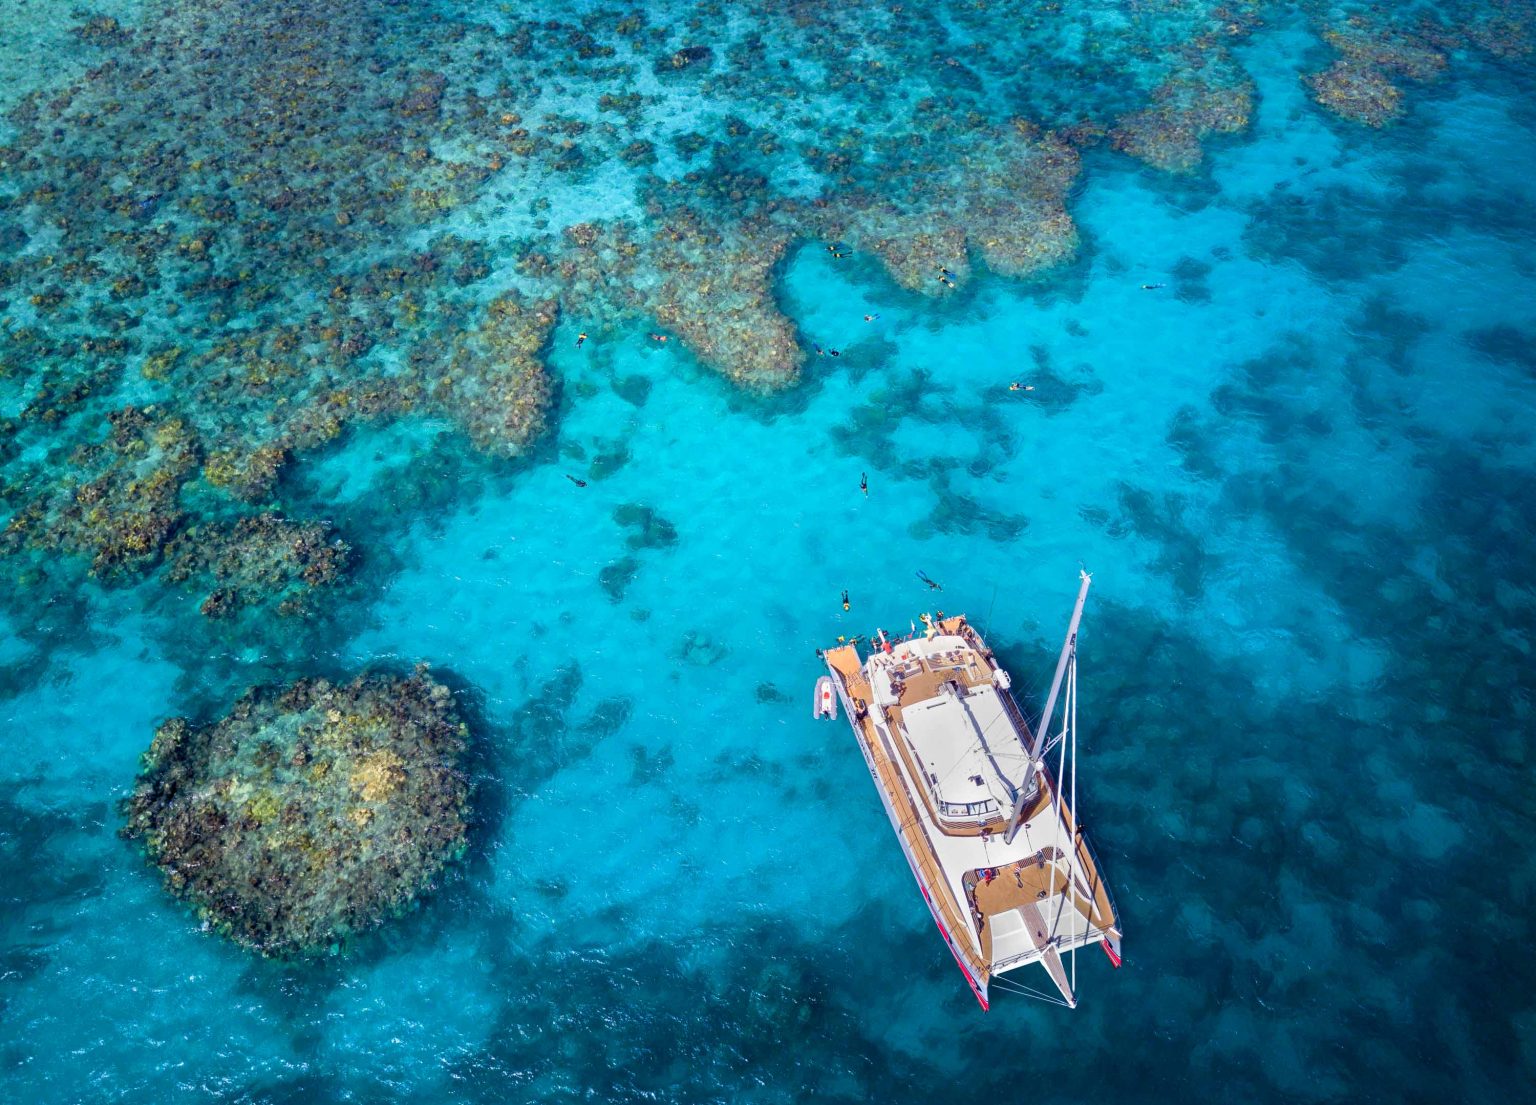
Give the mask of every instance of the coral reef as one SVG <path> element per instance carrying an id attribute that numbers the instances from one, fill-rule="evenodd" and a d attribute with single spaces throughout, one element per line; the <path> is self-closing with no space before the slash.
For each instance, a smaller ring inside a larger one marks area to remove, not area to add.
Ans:
<path id="1" fill-rule="evenodd" d="M 332 537 L 327 524 L 294 522 L 269 513 L 204 527 L 193 527 L 177 535 L 165 551 L 169 563 L 167 578 L 175 582 L 203 582 L 212 588 L 200 608 L 209 617 L 224 617 L 245 606 L 275 601 L 279 614 L 297 614 L 307 611 L 312 590 L 337 584 L 345 575 L 351 550 L 344 540 Z"/>
<path id="2" fill-rule="evenodd" d="M 978 127 L 976 119 L 947 116 L 935 107 L 936 116 L 928 121 L 940 134 L 959 133 L 966 137 L 940 145 L 932 142 L 895 154 L 880 167 L 879 178 L 885 183 L 878 189 L 851 189 L 817 204 L 812 216 L 823 237 L 850 242 L 877 255 L 895 281 L 912 290 L 938 296 L 970 275 L 973 254 L 995 272 L 1017 277 L 1033 276 L 1071 257 L 1077 247 L 1076 229 L 1065 209 L 1064 198 L 1080 171 L 1080 157 L 1070 144 L 1022 119 L 1012 118 L 995 127 Z"/>
<path id="3" fill-rule="evenodd" d="M 1536 3 L 1527 0 L 1454 0 L 1439 4 L 1406 3 L 1392 6 L 1372 5 L 1364 12 L 1321 6 L 1311 11 L 1318 34 L 1340 55 L 1327 69 L 1303 76 L 1316 101 L 1341 117 L 1372 127 L 1383 127 L 1399 117 L 1404 109 L 1404 81 L 1422 84 L 1436 80 L 1448 65 L 1450 56 L 1457 51 L 1478 51 L 1503 63 L 1525 58 L 1536 48 Z"/>
<path id="4" fill-rule="evenodd" d="M 273 479 L 282 453 L 269 448 L 243 458 L 217 452 L 206 459 L 195 431 L 182 419 L 159 408 L 130 406 L 107 413 L 108 433 L 104 440 L 76 447 L 62 465 L 52 490 L 21 503 L 0 535 L 0 555 L 29 553 L 34 562 L 62 551 L 88 559 L 91 573 L 103 582 L 133 582 L 165 563 L 167 581 L 211 588 L 202 612 L 218 618 L 246 606 L 270 606 L 284 615 L 307 613 L 311 591 L 340 582 L 349 564 L 349 547 L 323 523 L 291 521 L 270 513 L 253 516 L 224 514 L 206 521 L 186 506 L 183 491 L 200 480 L 211 488 Z"/>
<path id="5" fill-rule="evenodd" d="M 431 404 L 463 426 L 471 441 L 486 454 L 517 456 L 540 431 L 553 390 L 539 357 L 555 321 L 555 304 L 547 301 L 527 307 L 515 293 L 506 293 L 486 305 L 482 324 L 474 331 L 453 335 L 446 350 L 431 344 L 421 343 L 411 351 L 410 361 Z"/>
<path id="6" fill-rule="evenodd" d="M 452 348 L 465 315 L 510 292 L 472 244 L 445 234 L 403 257 L 398 245 L 432 224 L 491 218 L 526 242 L 517 284 L 540 321 L 560 307 L 588 318 L 643 316 L 675 333 L 702 361 L 747 387 L 768 390 L 795 382 L 802 358 L 794 329 L 774 303 L 773 274 L 796 243 L 831 233 L 867 243 L 905 286 L 941 294 L 940 266 L 965 279 L 972 249 L 999 272 L 1034 273 L 1070 255 L 1076 238 L 1062 200 L 1073 175 L 1019 169 L 1063 160 L 1049 127 L 1093 133 L 1081 117 L 1172 81 L 1238 17 L 1218 5 L 1196 5 L 1133 46 L 1112 87 L 1078 90 L 1069 113 L 1052 82 L 1016 79 L 1020 58 L 1052 47 L 1060 22 L 1014 24 L 981 10 L 960 13 L 954 30 L 924 12 L 871 4 L 799 6 L 792 19 L 748 3 L 759 30 L 703 42 L 640 15 L 599 10 L 564 20 L 458 19 L 430 29 L 394 11 L 349 0 L 317 7 L 283 0 L 259 10 L 225 0 L 189 12 L 175 2 L 124 40 L 110 21 L 86 24 L 111 61 L 55 96 L 34 98 L 12 115 L 20 133 L 0 158 L 18 185 L 1 221 L 17 236 L 49 226 L 62 237 L 52 254 L 21 253 L 0 278 L 33 306 L 36 326 L 10 334 L 29 353 L 28 337 L 90 327 L 123 334 L 122 359 L 199 404 L 187 414 L 237 469 L 215 465 L 232 492 L 257 502 L 279 463 L 342 432 L 368 389 L 368 413 L 402 413 L 434 399 L 493 453 L 538 424 L 548 383 L 525 367 L 480 374 L 496 360 L 471 354 L 444 393 L 392 370 Z M 634 205 L 569 210 L 551 227 L 550 198 L 564 182 L 616 164 L 628 178 Z M 1007 80 L 1039 121 L 1039 158 L 1011 114 L 1001 118 L 979 75 Z M 718 125 L 678 132 L 664 120 L 700 99 L 723 106 Z M 170 295 L 177 314 L 170 343 L 130 333 Z M 228 96 L 206 95 L 211 56 Z M 931 73 L 934 44 L 962 44 Z M 82 139 L 65 151 L 49 138 L 58 129 Z M 678 26 L 700 27 L 711 10 L 702 5 Z M 509 435 L 501 407 L 516 407 Z"/>
<path id="7" fill-rule="evenodd" d="M 420 670 L 408 677 L 364 676 L 345 686 L 307 679 L 280 690 L 252 689 L 217 723 L 198 727 L 182 717 L 169 720 L 157 730 L 133 794 L 124 804 L 124 837 L 141 841 L 170 891 L 194 904 L 207 924 L 261 954 L 285 956 L 319 953 L 409 907 L 465 844 L 470 789 L 461 765 L 468 733 L 455 711 L 450 691 Z"/>
<path id="8" fill-rule="evenodd" d="M 1325 71 L 1307 76 L 1307 82 L 1317 102 L 1343 117 L 1371 126 L 1381 127 L 1401 113 L 1402 92 L 1378 67 L 1348 59 L 1338 59 Z"/>
<path id="9" fill-rule="evenodd" d="M 1483 4 L 1477 5 L 1459 25 L 1466 44 L 1501 59 L 1510 60 L 1527 57 L 1536 46 L 1536 4 L 1530 0 L 1485 0 Z"/>
<path id="10" fill-rule="evenodd" d="M 1373 27 L 1362 18 L 1355 17 L 1324 32 L 1324 39 L 1342 55 L 1325 71 L 1305 77 L 1316 101 L 1342 117 L 1373 127 L 1382 127 L 1401 114 L 1403 94 L 1393 77 L 1423 82 L 1436 78 L 1446 65 L 1446 56 L 1418 36 L 1403 30 Z"/>
<path id="11" fill-rule="evenodd" d="M 35 498 L 15 512 L 0 537 L 0 551 L 13 552 L 27 546 L 43 552 L 63 551 L 89 557 L 93 573 L 108 579 L 140 573 L 159 564 L 164 548 L 185 517 L 178 498 L 181 487 L 197 474 L 200 452 L 196 437 L 182 420 L 151 407 L 142 409 L 129 406 L 108 415 L 110 432 L 104 441 L 75 448 L 51 494 Z"/>
<path id="12" fill-rule="evenodd" d="M 1121 119 L 1110 136 L 1114 147 L 1165 171 L 1185 173 L 1192 171 L 1202 160 L 1202 140 L 1214 133 L 1235 133 L 1246 129 L 1252 110 L 1252 89 L 1248 82 L 1227 86 L 1212 86 L 1199 79 L 1166 83 L 1153 93 L 1154 105 Z"/>
<path id="13" fill-rule="evenodd" d="M 365 422 L 428 415 L 449 418 L 478 450 L 498 458 L 525 454 L 548 418 L 555 386 L 543 363 L 557 319 L 591 331 L 634 325 L 661 331 L 705 366 L 761 393 L 794 385 L 806 363 L 802 339 L 777 302 L 777 275 L 796 250 L 813 243 L 878 261 L 901 287 L 936 297 L 964 287 L 976 269 L 1034 278 L 1073 256 L 1078 240 L 1066 199 L 1080 172 L 1079 149 L 1102 140 L 1165 171 L 1190 172 L 1208 136 L 1241 130 L 1251 113 L 1252 84 L 1231 51 L 1267 10 L 1255 2 L 1169 4 L 1106 35 L 1094 5 L 969 5 L 937 13 L 919 5 L 742 2 L 726 20 L 713 0 L 684 0 L 661 15 L 597 7 L 534 14 L 459 5 L 424 20 L 405 3 L 163 0 L 127 28 L 108 15 L 80 14 L 75 36 L 97 64 L 19 100 L 0 132 L 0 504 L 14 512 L 4 548 L 33 548 L 24 535 L 48 533 L 105 577 L 155 567 L 175 532 L 213 537 L 235 509 L 271 511 L 289 470 Z M 1513 0 L 1493 13 L 1462 4 L 1373 12 L 1369 22 L 1318 6 L 1306 9 L 1341 57 L 1311 84 L 1324 105 L 1372 123 L 1400 110 L 1399 80 L 1428 80 L 1461 45 L 1514 55 L 1528 39 L 1529 3 Z M 101 417 L 132 410 L 181 427 L 186 446 L 81 472 L 67 460 L 81 448 L 96 456 Z"/>

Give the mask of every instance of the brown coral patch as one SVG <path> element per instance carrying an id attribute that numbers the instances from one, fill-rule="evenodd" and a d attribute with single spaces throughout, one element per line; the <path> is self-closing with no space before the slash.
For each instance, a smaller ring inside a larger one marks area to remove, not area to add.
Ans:
<path id="1" fill-rule="evenodd" d="M 677 334 L 696 355 L 740 385 L 757 390 L 774 390 L 796 382 L 803 358 L 793 324 L 781 312 L 774 296 L 774 275 L 790 244 L 791 234 L 762 219 L 747 219 L 727 233 L 711 226 L 696 210 L 683 210 L 671 216 L 666 233 L 659 235 L 651 258 L 665 274 L 650 297 L 656 320 Z M 713 258 L 711 264 L 698 265 L 697 258 Z"/>
<path id="2" fill-rule="evenodd" d="M 63 551 L 89 557 L 93 574 L 109 579 L 141 574 L 159 564 L 166 545 L 183 522 L 185 514 L 178 498 L 182 486 L 197 473 L 201 452 L 195 435 L 180 418 L 167 416 L 157 409 L 128 406 L 108 414 L 109 432 L 105 440 L 76 448 L 70 459 L 71 477 L 19 509 L 0 536 L 0 552 L 16 552 L 28 547 L 47 552 Z"/>
<path id="3" fill-rule="evenodd" d="M 1381 127 L 1397 117 L 1402 111 L 1402 92 L 1378 67 L 1352 59 L 1342 57 L 1321 73 L 1307 75 L 1306 80 L 1316 101 L 1339 116 L 1373 127 Z"/>
<path id="4" fill-rule="evenodd" d="M 217 723 L 199 727 L 180 717 L 164 723 L 155 734 L 133 793 L 124 804 L 124 837 L 141 841 L 170 891 L 193 904 L 208 925 L 263 955 L 315 954 L 402 911 L 429 887 L 445 863 L 463 851 L 467 828 L 469 788 L 462 766 L 467 731 L 458 719 L 449 690 L 419 671 L 409 678 L 362 677 L 345 686 L 305 679 L 282 690 L 251 690 Z"/>
<path id="5" fill-rule="evenodd" d="M 1187 173 L 1196 168 L 1203 159 L 1202 141 L 1211 134 L 1240 132 L 1248 126 L 1252 111 L 1252 89 L 1247 85 L 1213 86 L 1202 81 L 1185 79 L 1165 83 L 1154 92 L 1152 106 L 1121 119 L 1110 135 L 1113 147 L 1166 172 Z"/>
<path id="6" fill-rule="evenodd" d="M 486 453 L 508 457 L 520 455 L 541 431 L 552 396 L 552 387 L 541 358 L 558 316 L 555 301 L 526 302 L 515 293 L 507 292 L 487 305 L 478 328 L 451 336 L 446 345 L 436 340 L 415 346 L 410 357 L 411 366 L 432 406 L 461 425 L 476 447 Z"/>
<path id="7" fill-rule="evenodd" d="M 1378 27 L 1357 16 L 1324 32 L 1324 39 L 1342 55 L 1327 70 L 1303 77 L 1317 102 L 1342 117 L 1373 127 L 1382 127 L 1399 116 L 1403 109 L 1403 94 L 1394 77 L 1423 83 L 1437 78 L 1446 66 L 1446 55 L 1427 40 L 1404 30 Z"/>
<path id="8" fill-rule="evenodd" d="M 210 586 L 213 591 L 201 607 L 205 616 L 224 617 L 248 605 L 271 605 L 284 614 L 306 613 L 313 590 L 334 586 L 345 576 L 351 557 L 350 547 L 322 523 L 293 521 L 270 513 L 237 520 L 192 527 L 180 534 L 167 549 L 168 580 Z"/>

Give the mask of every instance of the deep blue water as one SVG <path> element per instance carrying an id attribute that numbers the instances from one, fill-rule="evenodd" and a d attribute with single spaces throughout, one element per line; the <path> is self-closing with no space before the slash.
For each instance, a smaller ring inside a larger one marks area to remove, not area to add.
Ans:
<path id="1" fill-rule="evenodd" d="M 0 692 L 0 1099 L 20 1101 L 932 1101 L 960 1093 L 1130 1101 L 1516 1101 L 1536 1074 L 1532 737 L 1536 595 L 1536 75 L 1530 59 L 1456 47 L 1438 80 L 1405 83 L 1401 117 L 1378 129 L 1325 112 L 1299 78 L 1330 63 L 1310 6 L 1271 5 L 1225 60 L 1253 80 L 1247 128 L 1207 138 L 1198 168 L 1173 175 L 1093 144 L 1065 200 L 1081 238 L 1073 260 L 1026 281 L 979 269 L 944 299 L 903 290 L 865 253 L 833 259 L 817 239 L 794 245 L 774 275 L 773 298 L 803 340 L 844 354 L 808 359 L 801 382 L 767 397 L 738 389 L 642 318 L 563 316 L 542 356 L 559 389 L 546 432 L 520 461 L 487 461 L 447 419 L 428 414 L 362 424 L 297 458 L 274 495 L 286 511 L 331 520 L 359 552 L 355 576 L 306 618 L 209 622 L 195 594 L 160 578 L 54 587 L 7 576 Z M 479 820 L 469 858 L 412 914 L 320 962 L 266 962 L 203 932 L 115 830 L 143 748 L 166 716 L 217 717 L 246 685 L 421 661 L 456 689 L 476 735 Z M 1082 564 L 1095 574 L 1081 642 L 1082 808 L 1124 915 L 1125 967 L 1086 957 L 1076 1013 L 1001 997 L 983 1017 L 936 938 L 848 732 L 808 717 L 817 646 L 931 609 L 918 569 L 944 584 L 944 609 L 978 620 L 1037 710 Z M 1123 42 L 1122 18 L 1188 36 L 1179 14 L 1134 4 L 1068 9 L 1083 31 L 1049 36 L 1061 91 Z M 519 218 L 485 199 L 443 220 L 487 250 L 486 287 L 509 280 Z M 554 224 L 641 209 L 599 165 L 547 195 Z M 87 46 L 39 31 L 30 51 L 1 54 L 0 97 L 74 78 L 47 60 Z M 6 482 L 43 479 L 65 454 L 29 437 Z M 1050 106 L 980 68 L 981 95 Z M 625 504 L 648 506 L 676 535 L 624 523 Z M 24 390 L 30 364 L 12 360 L 8 380 Z M 57 431 L 100 437 L 100 419 Z M 182 313 L 139 324 L 174 333 Z"/>

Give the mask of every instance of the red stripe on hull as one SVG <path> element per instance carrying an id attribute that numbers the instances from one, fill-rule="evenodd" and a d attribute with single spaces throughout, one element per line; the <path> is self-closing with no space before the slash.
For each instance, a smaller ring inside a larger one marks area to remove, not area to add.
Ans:
<path id="1" fill-rule="evenodd" d="M 982 991 L 966 967 L 958 951 L 955 947 L 951 936 L 934 909 L 930 895 L 919 877 L 918 885 L 933 918 L 944 940 L 946 946 L 951 952 L 957 964 L 984 1012 L 989 1011 L 989 1003 Z"/>

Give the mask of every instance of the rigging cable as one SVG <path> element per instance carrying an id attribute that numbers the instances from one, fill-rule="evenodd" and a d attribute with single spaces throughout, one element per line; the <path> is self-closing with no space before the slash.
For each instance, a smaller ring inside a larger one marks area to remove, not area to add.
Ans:
<path id="1" fill-rule="evenodd" d="M 1073 1008 L 1067 1002 L 1057 996 L 1038 991 L 1028 985 L 1011 980 L 1006 980 L 1000 975 L 994 975 L 990 980 L 990 985 L 998 986 L 1007 991 L 1066 1008 Z"/>
<path id="2" fill-rule="evenodd" d="M 1062 810 L 1063 795 L 1062 786 L 1065 778 L 1067 744 L 1058 737 L 1061 748 L 1058 761 L 1058 771 L 1055 783 L 1055 820 L 1053 838 L 1052 872 L 1054 876 L 1056 865 L 1056 856 L 1060 854 L 1060 838 L 1063 825 Z M 1075 681 L 1076 665 L 1075 661 L 1076 651 L 1074 646 L 1070 655 L 1067 676 L 1067 699 L 1062 712 L 1062 736 L 1064 737 L 1070 727 L 1071 717 L 1070 707 Z M 1066 885 L 1052 922 L 1051 940 L 1054 945 L 1068 896 L 1067 891 L 1072 891 L 1072 868 L 1069 863 L 1066 873 Z"/>

